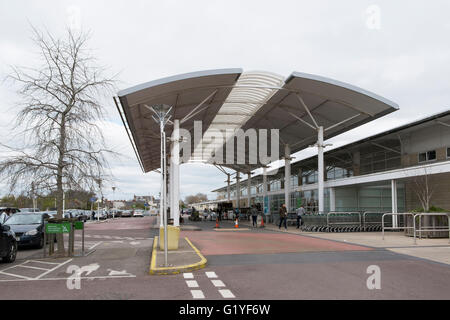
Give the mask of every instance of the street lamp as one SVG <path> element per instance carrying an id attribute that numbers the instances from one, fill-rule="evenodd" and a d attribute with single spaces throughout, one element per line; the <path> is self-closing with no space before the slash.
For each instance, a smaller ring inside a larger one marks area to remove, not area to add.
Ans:
<path id="1" fill-rule="evenodd" d="M 164 230 L 164 266 L 168 266 L 168 246 L 167 223 L 167 211 L 166 207 L 167 183 L 166 143 L 166 135 L 164 129 L 165 125 L 169 122 L 170 116 L 169 114 L 172 108 L 170 106 L 163 104 L 155 105 L 149 108 L 155 115 L 152 116 L 155 122 L 160 123 L 161 147 L 161 175 L 162 191 L 160 200 L 161 202 L 160 207 L 162 210 L 162 214 Z"/>

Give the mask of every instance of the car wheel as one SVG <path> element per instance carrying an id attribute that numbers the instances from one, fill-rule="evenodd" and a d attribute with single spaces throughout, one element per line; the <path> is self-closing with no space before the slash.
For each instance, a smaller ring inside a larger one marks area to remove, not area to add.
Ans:
<path id="1" fill-rule="evenodd" d="M 15 261 L 17 253 L 17 243 L 15 242 L 11 242 L 9 250 L 7 256 L 3 258 L 3 261 L 9 263 L 11 263 Z"/>
<path id="2" fill-rule="evenodd" d="M 37 249 L 41 249 L 44 245 L 44 237 L 45 236 L 41 235 L 39 242 L 36 246 Z"/>

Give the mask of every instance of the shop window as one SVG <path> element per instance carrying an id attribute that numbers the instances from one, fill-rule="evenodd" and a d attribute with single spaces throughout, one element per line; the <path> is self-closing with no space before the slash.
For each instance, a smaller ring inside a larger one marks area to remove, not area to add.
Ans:
<path id="1" fill-rule="evenodd" d="M 450 158 L 450 147 L 448 148 L 447 149 L 447 158 Z"/>

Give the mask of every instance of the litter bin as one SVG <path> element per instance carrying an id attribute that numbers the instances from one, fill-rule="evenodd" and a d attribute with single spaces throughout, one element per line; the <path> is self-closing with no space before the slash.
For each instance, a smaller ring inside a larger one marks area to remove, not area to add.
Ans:
<path id="1" fill-rule="evenodd" d="M 168 250 L 177 250 L 178 248 L 179 238 L 180 228 L 169 225 L 167 226 L 168 236 Z M 159 244 L 160 250 L 164 250 L 164 227 L 160 228 Z"/>

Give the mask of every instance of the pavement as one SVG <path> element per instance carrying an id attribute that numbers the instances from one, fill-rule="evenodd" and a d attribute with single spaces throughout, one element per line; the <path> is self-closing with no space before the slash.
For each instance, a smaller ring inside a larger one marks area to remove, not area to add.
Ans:
<path id="1" fill-rule="evenodd" d="M 278 229 L 278 226 L 271 223 L 265 223 L 265 229 L 273 231 L 287 233 L 293 235 L 301 235 L 309 237 L 336 241 L 342 243 L 364 246 L 368 248 L 383 248 L 390 251 L 446 264 L 450 265 L 450 243 L 448 238 L 427 238 L 417 239 L 417 244 L 414 244 L 414 238 L 407 236 L 402 232 L 390 232 L 386 231 L 383 239 L 381 232 L 353 232 L 341 233 L 307 232 L 301 231 L 294 226 L 288 226 L 288 231 Z M 251 227 L 251 222 L 241 220 L 240 225 L 244 227 Z"/>
<path id="2" fill-rule="evenodd" d="M 0 299 L 27 299 L 38 300 L 67 299 L 101 300 L 110 299 L 209 300 L 257 300 L 366 299 L 373 300 L 412 299 L 450 299 L 450 266 L 442 256 L 448 256 L 448 243 L 442 243 L 433 239 L 420 239 L 417 246 L 412 245 L 413 240 L 394 232 L 387 234 L 383 243 L 380 233 L 303 233 L 290 226 L 287 232 L 269 224 L 264 228 L 254 228 L 242 221 L 238 230 L 231 221 L 220 221 L 220 229 L 214 229 L 215 221 L 186 222 L 180 233 L 180 249 L 176 263 L 188 265 L 196 263 L 182 256 L 186 253 L 192 255 L 196 248 L 207 261 L 205 267 L 197 270 L 180 270 L 178 274 L 150 275 L 151 257 L 156 254 L 157 261 L 161 261 L 161 254 L 152 250 L 159 233 L 158 228 L 153 227 L 157 222 L 155 217 L 140 218 L 125 218 L 87 223 L 85 233 L 86 246 L 93 252 L 89 256 L 57 259 L 52 258 L 42 259 L 42 250 L 32 249 L 20 249 L 16 262 L 9 264 L 0 262 Z M 369 285 L 376 275 L 378 287 Z M 76 236 L 76 247 L 80 246 L 80 237 Z M 191 248 L 184 241 L 186 237 L 192 244 Z"/>
<path id="3" fill-rule="evenodd" d="M 149 273 L 153 275 L 161 275 L 176 274 L 200 269 L 205 267 L 207 260 L 194 245 L 190 242 L 188 238 L 180 238 L 179 241 L 177 250 L 167 250 L 167 265 L 165 262 L 165 251 L 159 249 L 159 237 L 155 237 L 153 243 L 153 249 Z"/>

